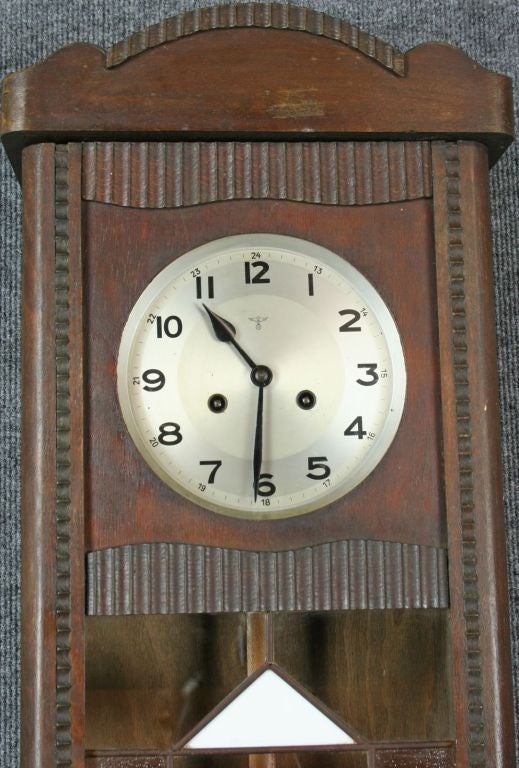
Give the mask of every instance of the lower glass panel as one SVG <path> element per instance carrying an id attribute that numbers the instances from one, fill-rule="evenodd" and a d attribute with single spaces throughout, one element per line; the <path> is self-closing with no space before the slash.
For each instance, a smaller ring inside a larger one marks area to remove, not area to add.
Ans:
<path id="1" fill-rule="evenodd" d="M 86 749 L 93 750 L 166 752 L 174 752 L 216 714 L 249 676 L 257 673 L 266 662 L 275 664 L 301 691 L 326 712 L 362 747 L 364 740 L 373 745 L 391 742 L 415 742 L 433 745 L 453 739 L 448 656 L 448 610 L 365 610 L 315 613 L 293 612 L 271 614 L 270 635 L 260 619 L 265 614 L 188 614 L 140 616 L 86 617 Z M 301 766 L 314 766 L 312 754 L 319 757 L 319 766 L 327 765 L 357 768 L 358 753 L 309 752 L 310 748 L 291 743 L 294 752 L 278 753 L 278 764 L 286 768 L 289 754 L 303 755 Z M 188 760 L 207 760 L 201 754 Z"/>
<path id="2" fill-rule="evenodd" d="M 86 617 L 86 709 L 85 744 L 87 749 L 124 749 L 157 750 L 170 748 L 246 677 L 246 620 L 244 614 L 198 615 L 179 614 L 166 616 Z"/>
<path id="3" fill-rule="evenodd" d="M 448 610 L 367 610 L 323 613 L 278 613 L 274 622 L 274 645 L 276 662 L 367 740 L 378 742 L 395 740 L 425 742 L 448 741 L 453 735 L 450 699 L 448 644 Z"/>

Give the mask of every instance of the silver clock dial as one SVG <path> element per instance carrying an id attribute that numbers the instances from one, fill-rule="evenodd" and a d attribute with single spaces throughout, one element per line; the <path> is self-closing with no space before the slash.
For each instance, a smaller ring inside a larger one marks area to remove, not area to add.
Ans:
<path id="1" fill-rule="evenodd" d="M 182 256 L 161 271 L 143 292 L 131 312 L 121 339 L 117 372 L 119 401 L 129 433 L 149 466 L 170 487 L 199 504 L 220 513 L 256 519 L 280 518 L 309 512 L 339 498 L 364 480 L 380 461 L 396 434 L 404 405 L 406 380 L 404 358 L 398 331 L 388 309 L 372 285 L 350 264 L 321 246 L 300 239 L 270 234 L 254 234 L 217 239 Z"/>

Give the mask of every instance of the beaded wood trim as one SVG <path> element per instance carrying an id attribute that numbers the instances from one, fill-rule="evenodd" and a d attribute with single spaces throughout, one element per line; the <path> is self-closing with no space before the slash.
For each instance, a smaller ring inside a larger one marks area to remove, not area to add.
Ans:
<path id="1" fill-rule="evenodd" d="M 70 566 L 70 538 L 71 500 L 70 441 L 69 344 L 69 300 L 68 197 L 69 193 L 68 172 L 68 146 L 57 146 L 55 156 L 55 340 L 56 374 L 56 545 L 56 765 L 60 768 L 71 765 L 71 706 L 70 693 L 71 653 L 70 644 L 71 622 Z"/>

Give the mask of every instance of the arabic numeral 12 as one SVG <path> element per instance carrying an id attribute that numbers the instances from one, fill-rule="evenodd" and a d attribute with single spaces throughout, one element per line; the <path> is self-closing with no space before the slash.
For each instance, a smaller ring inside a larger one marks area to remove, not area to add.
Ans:
<path id="1" fill-rule="evenodd" d="M 251 262 L 247 261 L 244 263 L 245 273 L 245 283 L 248 284 L 270 283 L 270 278 L 266 277 L 265 276 L 269 270 L 269 264 L 262 261 Z M 255 274 L 252 274 L 251 266 L 255 270 Z"/>

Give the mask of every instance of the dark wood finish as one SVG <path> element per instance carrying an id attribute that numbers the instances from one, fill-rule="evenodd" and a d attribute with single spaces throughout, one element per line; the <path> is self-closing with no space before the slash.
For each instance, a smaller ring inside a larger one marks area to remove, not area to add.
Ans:
<path id="1" fill-rule="evenodd" d="M 146 754 L 136 755 L 129 752 L 121 756 L 106 756 L 96 757 L 94 756 L 85 758 L 85 768 L 169 768 L 171 761 L 165 756 L 159 756 Z M 235 767 L 244 768 L 249 768 L 244 764 L 237 762 Z M 232 760 L 232 768 L 236 764 Z M 197 764 L 196 768 L 200 768 Z"/>
<path id="2" fill-rule="evenodd" d="M 22 686 L 23 725 L 22 744 L 22 766 L 47 768 L 55 760 L 76 765 L 83 757 L 83 617 L 84 613 L 83 410 L 82 348 L 83 344 L 80 191 L 81 149 L 63 149 L 56 160 L 54 145 L 28 148 L 26 168 L 32 179 L 24 196 L 25 217 L 24 286 L 26 306 L 23 333 L 24 413 L 22 433 L 24 486 L 23 507 L 23 622 L 24 630 Z"/>
<path id="3" fill-rule="evenodd" d="M 86 742 L 88 749 L 118 756 L 126 749 L 152 750 L 152 755 L 168 749 L 172 755 L 185 748 L 185 744 L 254 678 L 270 666 L 355 738 L 356 751 L 369 738 L 371 745 L 395 742 L 445 742 L 452 734 L 449 688 L 447 612 L 401 611 L 342 612 L 323 614 L 294 612 L 244 615 L 127 617 L 87 619 L 87 719 Z"/>
<path id="4" fill-rule="evenodd" d="M 247 676 L 246 623 L 242 613 L 230 616 L 172 616 L 99 618 L 90 616 L 86 621 L 86 724 L 85 743 L 88 750 L 109 748 L 120 752 L 126 749 L 157 750 L 171 748 Z"/>
<path id="5" fill-rule="evenodd" d="M 249 759 L 247 755 L 225 755 L 221 756 L 215 755 L 194 756 L 174 756 L 171 760 L 172 768 L 250 768 L 249 763 Z"/>
<path id="6" fill-rule="evenodd" d="M 93 46 L 80 43 L 63 48 L 41 63 L 5 78 L 1 135 L 13 165 L 19 169 L 20 147 L 39 141 L 123 140 L 138 137 L 157 140 L 206 138 L 291 139 L 379 139 L 471 138 L 488 144 L 491 161 L 496 160 L 513 138 L 511 80 L 483 69 L 458 49 L 438 43 L 422 44 L 405 56 L 405 76 L 399 76 L 377 64 L 377 43 L 373 37 L 366 47 L 375 59 L 357 49 L 324 35 L 324 29 L 339 30 L 340 25 L 321 14 L 318 34 L 265 27 L 271 16 L 269 6 L 253 4 L 238 12 L 251 16 L 244 29 L 233 28 L 230 9 L 219 9 L 221 27 L 150 48 L 119 66 L 107 70 L 104 52 Z M 285 12 L 298 18 L 304 11 L 287 8 Z M 154 30 L 147 34 L 153 45 Z"/>
<path id="7" fill-rule="evenodd" d="M 114 756 L 91 756 L 86 758 L 85 768 L 250 768 L 248 755 L 227 755 L 221 756 L 215 755 L 187 756 L 160 756 L 147 754 L 136 755 L 127 751 L 124 755 Z"/>
<path id="8" fill-rule="evenodd" d="M 423 44 L 406 55 L 344 23 L 299 7 L 246 4 L 196 12 L 163 22 L 115 46 L 107 55 L 90 45 L 74 45 L 5 80 L 1 133 L 17 172 L 22 154 L 25 213 L 24 319 L 23 530 L 22 768 L 84 767 L 84 554 L 89 550 L 150 543 L 248 550 L 252 540 L 258 556 L 349 539 L 391 542 L 449 548 L 450 610 L 344 611 L 339 614 L 285 614 L 275 618 L 273 659 L 372 742 L 346 749 L 254 757 L 178 754 L 169 706 L 178 706 L 178 687 L 162 711 L 160 695 L 152 697 L 144 714 L 141 683 L 161 685 L 143 647 L 178 657 L 167 674 L 224 669 L 213 688 L 204 690 L 188 726 L 193 728 L 246 675 L 247 663 L 258 670 L 268 639 L 257 616 L 246 622 L 241 614 L 86 618 L 91 632 L 87 660 L 87 735 L 93 747 L 118 734 L 125 743 L 87 754 L 88 765 L 142 768 L 308 765 L 433 768 L 510 768 L 514 760 L 501 500 L 486 171 L 512 139 L 510 79 L 485 71 L 457 49 L 438 44 Z M 378 288 L 392 310 L 403 335 L 409 374 L 408 401 L 400 432 L 377 471 L 342 502 L 298 519 L 255 524 L 216 516 L 178 498 L 148 471 L 127 437 L 114 396 L 115 357 L 124 320 L 143 287 L 171 259 L 211 238 L 255 229 L 314 239 L 350 259 Z M 190 637 L 160 630 L 161 622 L 220 625 L 202 651 Z M 83 179 L 80 147 L 26 146 L 43 141 L 76 142 L 115 142 L 86 148 Z M 429 157 L 421 140 L 433 140 L 433 200 L 408 198 L 430 194 Z M 146 752 L 130 747 L 156 728 L 160 739 Z M 243 623 L 229 662 L 227 623 Z M 171 184 L 178 170 L 179 141 L 184 141 L 182 190 Z M 119 648 L 134 664 L 113 666 L 109 654 Z M 335 172 L 343 152 L 350 153 L 345 177 Z M 123 700 L 127 709 L 127 730 L 116 710 Z M 123 257 L 105 258 L 115 240 Z M 414 151 L 424 163 L 408 174 Z M 325 557 L 311 574 L 316 588 Z M 259 185 L 254 163 L 266 174 Z M 222 174 L 218 151 L 229 169 Z M 154 712 L 149 733 L 145 717 Z"/>
<path id="9" fill-rule="evenodd" d="M 273 660 L 273 618 L 272 613 L 266 612 L 249 612 L 247 616 L 247 676 L 252 675 L 259 669 L 263 667 Z"/>
<path id="10" fill-rule="evenodd" d="M 22 598 L 21 705 L 22 709 L 21 768 L 46 768 L 52 764 L 55 748 L 56 718 L 56 641 L 55 594 L 56 562 L 52 556 L 56 539 L 54 492 L 56 484 L 56 375 L 54 350 L 51 341 L 54 335 L 54 146 L 47 145 L 28 148 L 24 152 L 24 267 L 23 276 L 24 305 L 23 324 L 23 372 L 24 406 L 22 425 L 22 472 L 24 479 L 22 490 Z"/>
<path id="11" fill-rule="evenodd" d="M 252 611 L 389 609 L 408 608 L 445 608 L 449 606 L 447 556 L 445 549 L 378 541 L 340 541 L 293 550 L 259 552 L 225 549 L 196 545 L 158 543 L 127 546 L 87 553 L 87 614 L 103 616 L 138 614 L 201 613 Z"/>
<path id="12" fill-rule="evenodd" d="M 446 611 L 429 612 L 404 610 L 343 612 L 323 614 L 294 612 L 223 615 L 87 618 L 87 718 L 86 743 L 89 750 L 118 756 L 128 749 L 148 750 L 157 755 L 164 749 L 172 754 L 182 751 L 189 739 L 264 670 L 271 667 L 355 739 L 351 749 L 366 748 L 366 734 L 371 748 L 384 743 L 417 741 L 415 748 L 432 747 L 431 741 L 444 742 L 452 733 L 448 672 L 448 620 Z"/>
<path id="13" fill-rule="evenodd" d="M 452 747 L 403 747 L 398 749 L 389 749 L 371 750 L 367 752 L 355 750 L 326 752 L 284 752 L 271 756 L 271 762 L 260 765 L 270 768 L 396 768 L 455 768 Z M 247 768 L 253 768 L 255 759 L 265 759 L 265 754 L 235 755 L 160 756 L 144 755 L 139 757 L 129 753 L 125 756 L 115 757 L 89 757 L 86 761 L 86 768 L 170 768 Z"/>
<path id="14" fill-rule="evenodd" d="M 397 740 L 402 741 L 445 741 L 454 736 L 449 677 L 449 619 L 446 611 L 361 611 L 320 614 L 292 612 L 274 615 L 274 661 L 353 728 L 369 743 Z"/>
<path id="15" fill-rule="evenodd" d="M 199 32 L 217 29 L 257 27 L 306 32 L 337 41 L 362 53 L 398 75 L 405 75 L 405 57 L 399 50 L 378 38 L 368 34 L 344 21 L 308 8 L 276 3 L 245 3 L 236 5 L 201 8 L 181 13 L 144 29 L 117 43 L 108 50 L 106 58 L 107 67 L 114 67 L 151 48 L 189 36 Z"/>
<path id="16" fill-rule="evenodd" d="M 450 748 L 420 748 L 410 749 L 405 747 L 402 749 L 388 749 L 377 752 L 375 759 L 374 768 L 394 768 L 395 765 L 399 768 L 455 768 L 454 757 L 454 750 Z"/>
<path id="17" fill-rule="evenodd" d="M 272 753 L 263 753 L 259 754 L 255 753 L 248 755 L 248 768 L 276 768 L 276 755 Z"/>
<path id="18" fill-rule="evenodd" d="M 494 317 L 488 201 L 488 181 L 485 149 L 476 143 L 438 144 L 433 151 L 438 292 L 446 494 L 449 537 L 451 597 L 453 624 L 452 644 L 454 669 L 456 729 L 461 736 L 457 746 L 457 764 L 471 766 L 487 765 L 504 768 L 513 764 L 513 721 L 511 691 L 505 681 L 510 679 L 510 653 L 508 644 L 506 570 L 500 473 L 498 393 L 496 371 Z"/>
<path id="19" fill-rule="evenodd" d="M 479 589 L 480 664 L 485 704 L 485 753 L 488 764 L 498 767 L 513 765 L 515 757 L 512 743 L 514 727 L 512 695 L 508 682 L 511 677 L 506 556 L 501 469 L 501 439 L 496 346 L 492 251 L 491 246 L 488 167 L 485 149 L 479 145 L 460 143 L 460 193 L 464 248 L 467 258 L 465 306 L 469 373 L 472 472 L 478 585 Z M 465 593 L 469 592 L 470 579 L 465 577 Z M 462 501 L 462 515 L 466 511 Z"/>
<path id="20" fill-rule="evenodd" d="M 433 308 L 435 304 L 431 201 L 421 200 L 392 205 L 349 207 L 304 205 L 282 201 L 237 201 L 177 210 L 136 210 L 94 203 L 86 204 L 87 313 L 89 318 L 88 361 L 88 430 L 97 437 L 88 464 L 90 504 L 86 535 L 87 551 L 145 541 L 178 542 L 248 549 L 252 540 L 257 550 L 296 548 L 334 540 L 359 538 L 443 546 L 445 542 L 440 458 L 438 366 Z M 408 370 L 407 402 L 401 424 L 391 448 L 375 472 L 348 495 L 320 511 L 277 521 L 248 521 L 208 512 L 170 490 L 145 464 L 126 431 L 118 404 L 115 385 L 115 368 L 121 333 L 133 304 L 152 277 L 177 256 L 206 241 L 236 232 L 277 232 L 310 239 L 347 258 L 371 280 L 387 302 L 401 332 Z"/>
<path id="21" fill-rule="evenodd" d="M 83 196 L 86 200 L 140 208 L 156 208 L 183 207 L 227 200 L 272 199 L 331 205 L 365 205 L 417 199 L 432 196 L 430 142 L 382 142 L 227 142 L 87 143 L 83 145 Z"/>
<path id="22" fill-rule="evenodd" d="M 273 661 L 273 615 L 269 612 L 253 612 L 247 614 L 247 676 L 254 675 L 259 669 L 265 669 L 267 665 Z M 259 754 L 248 754 L 248 768 L 276 768 L 276 754 L 267 752 Z"/>
<path id="23" fill-rule="evenodd" d="M 339 752 L 325 753 L 294 752 L 282 754 L 276 756 L 275 768 L 369 768 L 368 757 L 368 752 Z"/>
<path id="24" fill-rule="evenodd" d="M 82 736 L 84 725 L 84 614 L 82 597 L 85 590 L 84 558 L 85 492 L 84 456 L 85 450 L 84 425 L 84 321 L 81 198 L 80 194 L 81 152 L 77 144 L 56 148 L 55 197 L 55 348 L 56 363 L 56 542 L 56 610 L 57 626 L 56 649 L 57 686 L 56 741 L 56 761 L 75 766 L 81 764 L 84 750 Z"/>
<path id="25" fill-rule="evenodd" d="M 171 760 L 172 768 L 250 768 L 249 763 L 249 758 L 245 755 L 222 755 L 224 756 L 213 755 L 193 756 L 188 757 L 186 756 L 174 756 Z"/>

